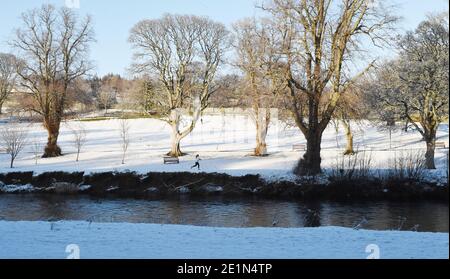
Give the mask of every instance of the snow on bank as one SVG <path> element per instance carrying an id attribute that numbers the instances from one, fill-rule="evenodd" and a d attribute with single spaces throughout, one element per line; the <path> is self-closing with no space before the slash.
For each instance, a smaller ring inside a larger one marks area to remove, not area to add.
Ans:
<path id="1" fill-rule="evenodd" d="M 221 115 L 204 115 L 203 122 L 199 122 L 192 134 L 182 141 L 182 150 L 190 155 L 180 158 L 180 165 L 164 165 L 162 157 L 170 149 L 170 128 L 165 122 L 154 119 L 138 119 L 130 120 L 131 129 L 130 133 L 131 141 L 125 164 L 121 164 L 121 148 L 119 132 L 119 121 L 115 119 L 100 121 L 82 122 L 87 132 L 87 141 L 80 154 L 80 162 L 75 162 L 76 156 L 75 147 L 71 129 L 79 127 L 79 122 L 67 122 L 62 125 L 59 142 L 65 156 L 57 158 L 39 159 L 36 166 L 33 151 L 33 145 L 37 141 L 44 147 L 47 135 L 41 124 L 32 124 L 29 128 L 29 139 L 30 143 L 16 161 L 14 171 L 32 171 L 39 173 L 50 171 L 76 171 L 97 172 L 129 170 L 144 173 L 153 171 L 162 172 L 198 171 L 190 169 L 197 153 L 202 157 L 201 171 L 225 173 L 237 176 L 249 174 L 260 174 L 267 180 L 281 179 L 294 180 L 291 170 L 304 152 L 291 150 L 294 144 L 304 144 L 306 140 L 296 127 L 286 128 L 282 122 L 271 123 L 267 139 L 269 156 L 262 158 L 249 156 L 255 144 L 255 129 L 249 116 L 237 114 Z M 355 149 L 362 151 L 372 159 L 372 169 L 386 170 L 393 159 L 410 150 L 425 150 L 425 145 L 418 132 L 411 131 L 406 133 L 400 130 L 393 133 L 393 142 L 389 141 L 388 132 L 379 130 L 367 122 L 360 125 L 354 125 Z M 345 146 L 345 136 L 341 131 L 337 136 L 331 124 L 324 134 L 322 145 L 322 167 L 330 169 L 337 164 Z M 445 172 L 448 149 L 436 149 L 436 158 L 438 170 L 428 173 L 431 178 L 447 180 Z M 438 141 L 444 142 L 448 148 L 449 136 L 448 124 L 442 124 L 438 132 Z M 9 172 L 9 159 L 7 154 L 0 154 L 0 172 Z"/>
<path id="2" fill-rule="evenodd" d="M 74 243 L 79 246 L 81 258 L 88 259 L 98 258 L 159 259 L 227 259 L 238 258 L 247 259 L 282 258 L 299 259 L 303 258 L 322 259 L 338 258 L 365 259 L 369 254 L 366 250 L 367 246 L 373 244 L 378 245 L 381 259 L 399 258 L 404 259 L 418 258 L 423 259 L 438 258 L 447 259 L 449 255 L 449 233 L 427 233 L 388 231 L 371 231 L 334 227 L 308 228 L 221 228 L 168 225 L 116 223 L 62 222 L 51 223 L 45 222 L 10 222 L 0 221 L 0 258 L 18 258 L 61 259 L 67 257 L 66 246 Z"/>
<path id="3" fill-rule="evenodd" d="M 32 192 L 37 189 L 35 188 L 34 187 L 34 186 L 30 184 L 22 185 L 7 185 L 3 183 L 0 180 L 0 194 L 1 192 L 6 193 L 28 193 Z"/>

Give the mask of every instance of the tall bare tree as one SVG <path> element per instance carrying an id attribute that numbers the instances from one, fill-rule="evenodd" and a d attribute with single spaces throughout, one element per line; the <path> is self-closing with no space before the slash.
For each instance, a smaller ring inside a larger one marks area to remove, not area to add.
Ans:
<path id="1" fill-rule="evenodd" d="M 376 76 L 369 89 L 374 100 L 377 104 L 377 109 L 381 111 L 391 111 L 401 119 L 410 122 L 422 136 L 426 144 L 426 168 L 435 169 L 434 155 L 437 129 L 442 121 L 448 119 L 449 91 L 448 83 L 449 79 L 449 41 L 448 12 L 447 14 L 433 16 L 421 23 L 415 31 L 409 32 L 399 40 L 400 55 L 397 60 L 388 62 L 376 72 Z"/>
<path id="2" fill-rule="evenodd" d="M 131 31 L 129 40 L 135 49 L 135 60 L 134 71 L 141 73 L 156 73 L 161 86 L 157 93 L 166 95 L 159 106 L 164 109 L 163 117 L 172 128 L 172 142 L 169 156 L 181 156 L 180 141 L 193 131 L 202 111 L 207 107 L 209 98 L 215 89 L 213 83 L 218 68 L 222 61 L 225 51 L 228 46 L 228 32 L 224 26 L 207 18 L 187 15 L 166 15 L 159 19 L 151 20 L 144 20 L 136 24 Z M 181 120 L 183 116 L 183 109 L 187 109 L 193 113 L 187 125 L 181 125 Z"/>
<path id="3" fill-rule="evenodd" d="M 12 92 L 14 86 L 16 82 L 16 70 L 17 60 L 14 55 L 4 53 L 0 53 L 0 114 L 2 114 L 2 110 L 4 102 L 5 102 Z"/>
<path id="4" fill-rule="evenodd" d="M 246 98 L 252 109 L 251 115 L 256 127 L 256 145 L 254 153 L 255 156 L 265 156 L 267 152 L 266 138 L 269 127 L 271 117 L 270 110 L 274 102 L 274 97 L 278 88 L 276 82 L 271 78 L 274 71 L 273 67 L 275 63 L 273 60 L 277 58 L 273 42 L 274 38 L 272 32 L 271 23 L 269 19 L 246 19 L 240 21 L 234 25 L 234 35 L 236 40 L 235 49 L 238 59 L 236 66 L 244 73 L 246 82 L 244 90 L 249 93 Z"/>
<path id="5" fill-rule="evenodd" d="M 62 155 L 61 149 L 57 144 L 61 122 L 66 106 L 68 90 L 73 81 L 84 75 L 92 68 L 87 58 L 90 44 L 93 40 L 93 32 L 90 16 L 82 19 L 70 9 L 66 8 L 57 9 L 51 5 L 44 5 L 40 8 L 31 10 L 22 14 L 23 27 L 17 29 L 12 45 L 23 62 L 18 73 L 21 79 L 21 84 L 32 96 L 35 103 L 31 109 L 42 116 L 44 126 L 48 133 L 48 140 L 42 157 L 56 157 Z"/>
<path id="6" fill-rule="evenodd" d="M 272 13 L 274 17 L 279 23 L 281 50 L 286 66 L 285 77 L 290 97 L 290 108 L 293 114 L 297 125 L 307 140 L 307 150 L 294 172 L 298 174 L 316 174 L 321 172 L 321 148 L 322 134 L 329 123 L 340 98 L 357 78 L 373 64 L 367 61 L 367 67 L 363 66 L 360 74 L 350 70 L 346 65 L 356 58 L 356 52 L 363 50 L 362 41 L 365 47 L 371 43 L 378 44 L 384 42 L 388 35 L 386 31 L 397 19 L 388 14 L 381 3 L 370 0 L 345 0 L 341 1 L 325 0 L 274 0 L 263 8 Z"/>

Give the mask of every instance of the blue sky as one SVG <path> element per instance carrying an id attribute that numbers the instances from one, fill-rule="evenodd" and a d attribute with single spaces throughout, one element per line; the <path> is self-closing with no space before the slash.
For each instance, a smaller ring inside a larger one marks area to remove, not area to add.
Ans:
<path id="1" fill-rule="evenodd" d="M 101 75 L 111 72 L 125 75 L 126 69 L 131 61 L 132 52 L 130 46 L 127 42 L 129 31 L 134 24 L 145 18 L 156 18 L 165 13 L 174 13 L 204 15 L 221 22 L 229 26 L 239 18 L 256 16 L 260 13 L 255 7 L 255 3 L 259 3 L 259 0 L 126 0 L 80 0 L 80 14 L 89 14 L 93 16 L 97 42 L 92 47 L 91 56 L 97 66 L 96 71 Z M 9 50 L 6 42 L 11 38 L 13 29 L 20 24 L 20 14 L 27 9 L 38 7 L 44 3 L 51 3 L 57 6 L 63 6 L 66 0 L 10 0 L 6 1 L 2 0 L 0 6 L 0 52 L 5 52 Z M 403 18 L 401 29 L 406 30 L 415 28 L 419 22 L 423 20 L 428 13 L 448 10 L 448 0 L 393 0 L 398 6 L 396 13 Z"/>

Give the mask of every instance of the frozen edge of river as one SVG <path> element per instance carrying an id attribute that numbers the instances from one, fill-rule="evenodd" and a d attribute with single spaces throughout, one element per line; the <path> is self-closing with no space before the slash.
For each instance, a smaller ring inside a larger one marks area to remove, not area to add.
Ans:
<path id="1" fill-rule="evenodd" d="M 237 258 L 244 259 L 364 259 L 370 254 L 365 252 L 368 245 L 374 244 L 379 247 L 381 259 L 449 259 L 449 233 L 428 233 L 401 231 L 380 231 L 358 230 L 336 227 L 302 228 L 220 228 L 177 225 L 115 223 L 94 223 L 73 221 L 47 222 L 14 222 L 0 221 L 0 258 L 39 259 L 64 259 L 68 255 L 65 250 L 68 244 L 75 244 L 79 246 L 81 259 L 115 259 L 119 258 L 136 259 L 229 259 Z"/>

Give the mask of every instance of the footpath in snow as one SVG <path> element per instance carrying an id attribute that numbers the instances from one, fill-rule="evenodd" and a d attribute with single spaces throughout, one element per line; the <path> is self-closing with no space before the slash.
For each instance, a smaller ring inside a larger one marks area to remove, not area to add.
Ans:
<path id="1" fill-rule="evenodd" d="M 0 258 L 12 258 L 65 259 L 79 249 L 81 259 L 113 259 L 117 258 L 136 259 L 230 259 L 234 258 L 251 259 L 277 258 L 294 259 L 366 259 L 369 255 L 379 254 L 380 259 L 449 259 L 449 233 L 426 233 L 395 231 L 372 231 L 335 227 L 305 228 L 222 228 L 169 225 L 117 223 L 63 222 L 12 222 L 0 221 Z"/>

